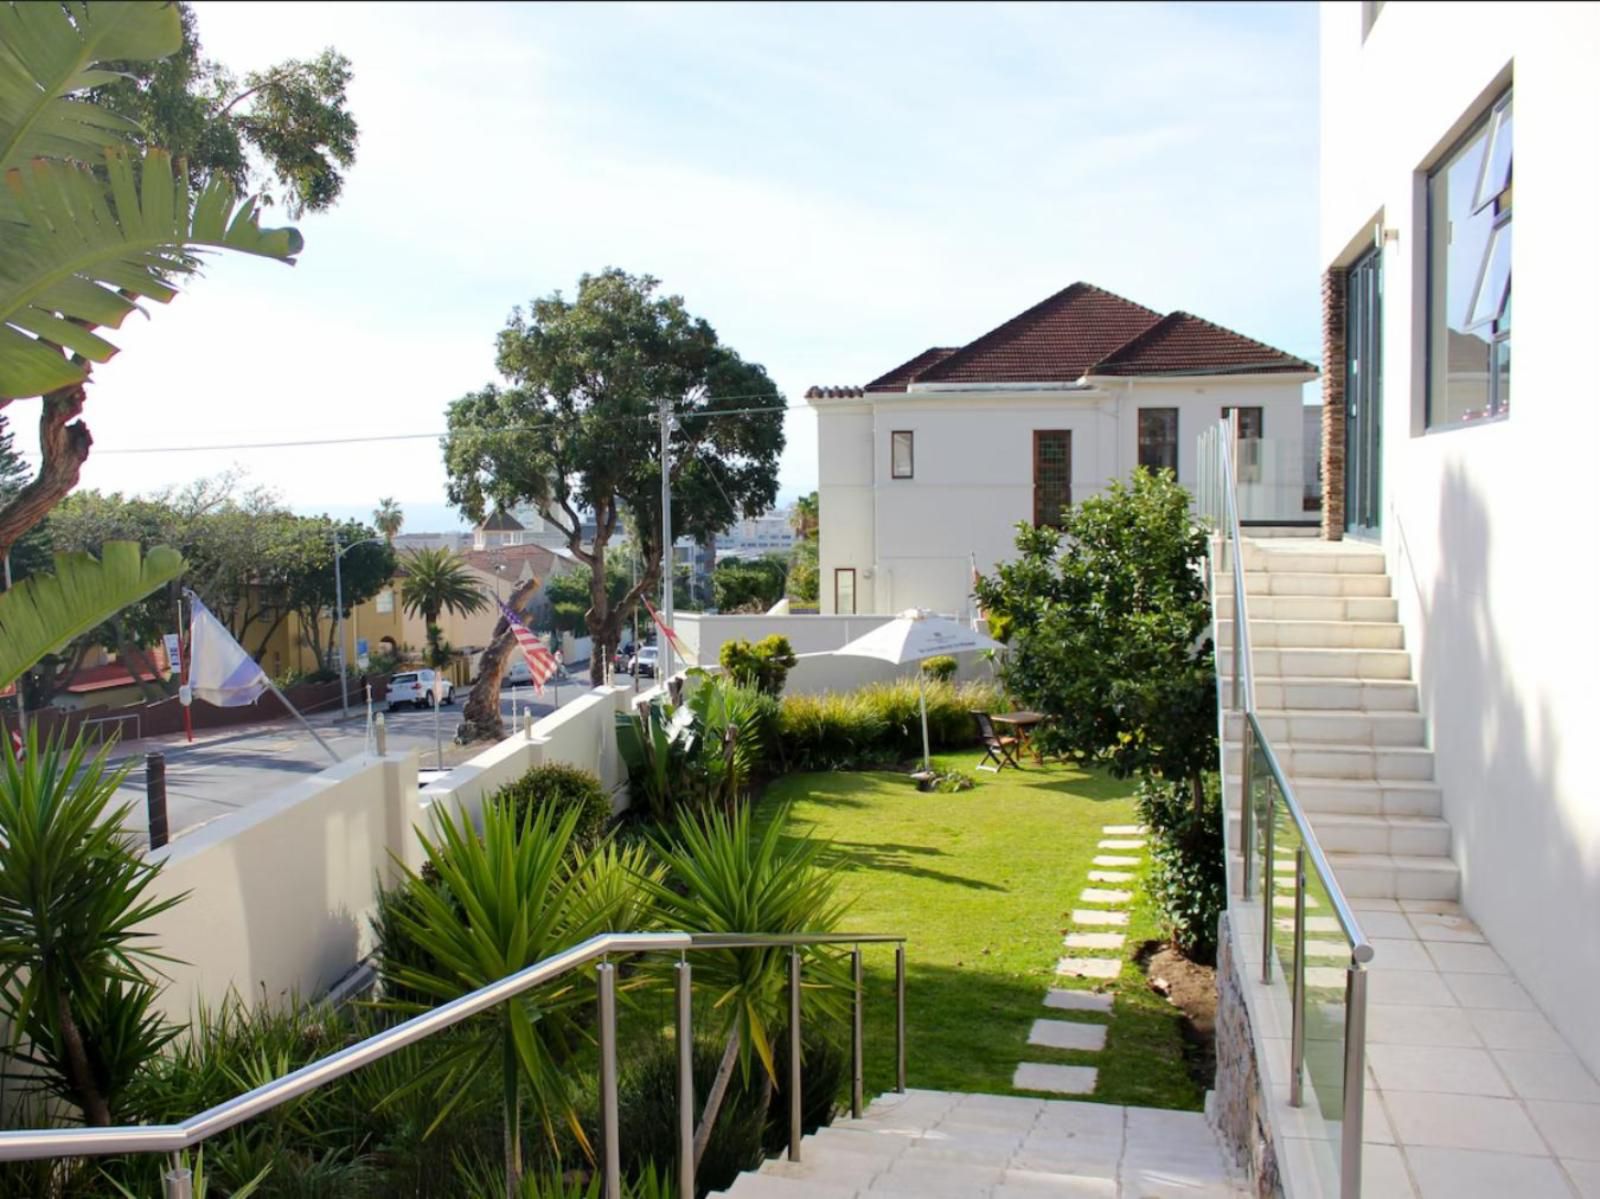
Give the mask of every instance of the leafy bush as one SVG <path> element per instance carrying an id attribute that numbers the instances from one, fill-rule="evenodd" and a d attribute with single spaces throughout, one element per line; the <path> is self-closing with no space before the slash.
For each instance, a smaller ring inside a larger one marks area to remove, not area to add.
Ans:
<path id="1" fill-rule="evenodd" d="M 673 705 L 658 697 L 632 713 L 617 713 L 615 726 L 619 754 L 628 771 L 630 795 L 653 823 L 671 822 L 681 810 L 699 810 L 712 803 L 727 807 L 747 796 L 756 781 L 770 773 L 779 749 L 780 725 L 777 699 L 701 671 L 690 671 L 692 687 L 683 703 Z"/>
<path id="2" fill-rule="evenodd" d="M 958 668 L 957 660 L 953 656 L 947 655 L 941 655 L 924 660 L 921 666 L 922 672 L 934 681 L 947 682 L 953 680 Z"/>
<path id="3" fill-rule="evenodd" d="M 871 685 L 849 695 L 785 696 L 780 707 L 781 752 L 790 770 L 817 770 L 878 768 L 921 756 L 922 744 L 919 685 L 915 678 Z M 976 739 L 972 710 L 995 711 L 1002 700 L 996 687 L 988 683 L 925 683 L 930 747 L 935 751 L 970 746 Z"/>
<path id="4" fill-rule="evenodd" d="M 1136 792 L 1141 819 L 1149 827 L 1152 856 L 1150 891 L 1173 943 L 1190 959 L 1208 963 L 1215 961 L 1219 917 L 1226 906 L 1223 814 L 1218 777 L 1212 773 L 1203 780 L 1203 797 L 1198 811 L 1188 788 L 1144 780 Z"/>
<path id="5" fill-rule="evenodd" d="M 510 804 L 517 827 L 524 827 L 529 809 L 553 808 L 558 817 L 568 809 L 578 809 L 579 815 L 572 842 L 572 849 L 579 854 L 590 852 L 602 838 L 611 815 L 610 800 L 598 777 L 590 771 L 561 762 L 550 762 L 533 767 L 518 779 L 502 787 L 490 797 L 490 802 Z"/>
<path id="6" fill-rule="evenodd" d="M 789 671 L 796 665 L 797 659 L 787 638 L 775 633 L 754 644 L 740 638 L 723 644 L 719 654 L 719 661 L 729 677 L 741 687 L 752 688 L 768 696 L 781 696 Z"/>
<path id="7" fill-rule="evenodd" d="M 833 1120 L 850 1080 L 851 1064 L 847 1038 L 843 1026 L 836 1023 L 816 1023 L 803 1019 L 801 1065 L 802 1076 L 801 1097 L 802 1133 L 809 1135 Z M 768 1154 L 775 1155 L 787 1147 L 789 1140 L 789 1099 L 783 1090 L 773 1090 L 767 1110 L 763 1146 Z M 788 1029 L 786 1025 L 773 1048 L 780 1078 L 788 1078 Z"/>
<path id="8" fill-rule="evenodd" d="M 933 784 L 933 790 L 938 793 L 951 794 L 973 789 L 977 786 L 975 779 L 968 773 L 957 770 L 952 770 L 937 775 Z"/>

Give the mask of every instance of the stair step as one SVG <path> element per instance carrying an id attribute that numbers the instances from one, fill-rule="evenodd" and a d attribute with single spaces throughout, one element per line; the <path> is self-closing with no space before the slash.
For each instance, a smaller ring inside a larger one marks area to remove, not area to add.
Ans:
<path id="1" fill-rule="evenodd" d="M 1250 592 L 1247 608 L 1251 619 L 1392 622 L 1398 620 L 1398 603 L 1394 598 L 1382 596 L 1320 595 L 1287 595 L 1257 594 Z M 1233 600 L 1230 594 L 1218 598 L 1219 619 L 1230 620 L 1233 614 Z"/>
<path id="2" fill-rule="evenodd" d="M 1281 768 L 1296 788 L 1305 779 L 1405 780 L 1423 782 L 1433 780 L 1434 758 L 1431 749 L 1393 746 L 1376 747 L 1354 744 L 1273 741 L 1273 748 Z M 1228 773 L 1231 778 L 1239 778 L 1240 758 L 1238 742 L 1231 742 L 1225 747 Z"/>
<path id="3" fill-rule="evenodd" d="M 1252 649 L 1288 648 L 1402 649 L 1404 645 L 1403 628 L 1396 622 L 1366 622 L 1343 620 L 1293 620 L 1263 619 L 1252 612 L 1249 624 Z M 1233 630 L 1231 622 L 1223 621 L 1217 627 L 1217 644 L 1221 647 L 1232 646 Z"/>
<path id="4" fill-rule="evenodd" d="M 1459 868 L 1448 857 L 1345 853 L 1328 853 L 1328 859 L 1343 890 L 1350 898 L 1379 898 L 1433 900 L 1456 900 L 1459 895 Z"/>
<path id="5" fill-rule="evenodd" d="M 1308 812 L 1313 831 L 1325 852 L 1335 853 L 1395 855 L 1407 857 L 1449 857 L 1452 830 L 1447 822 L 1436 817 L 1390 817 L 1378 815 Z M 1235 839 L 1238 835 L 1238 816 L 1235 810 L 1229 817 Z"/>
<path id="6" fill-rule="evenodd" d="M 1247 569 L 1244 576 L 1246 591 L 1251 598 L 1261 595 L 1285 596 L 1388 597 L 1391 593 L 1390 580 L 1385 574 L 1307 573 L 1286 573 Z M 1231 571 L 1225 570 L 1219 573 L 1216 586 L 1219 597 L 1232 594 Z"/>
<path id="7" fill-rule="evenodd" d="M 1442 793 L 1436 783 L 1386 779 L 1374 781 L 1330 779 L 1291 776 L 1290 782 L 1303 809 L 1310 813 L 1326 812 L 1331 814 L 1436 817 L 1442 814 Z"/>
<path id="8" fill-rule="evenodd" d="M 1423 747 L 1425 739 L 1425 721 L 1418 712 L 1368 712 L 1305 708 L 1276 709 L 1257 706 L 1258 725 L 1275 746 L 1281 743 L 1336 743 L 1380 746 Z M 1230 713 L 1226 730 L 1230 739 L 1240 739 L 1244 725 L 1243 714 Z M 1262 703 L 1259 692 L 1256 703 Z"/>
<path id="9" fill-rule="evenodd" d="M 1310 709 L 1372 712 L 1383 711 L 1415 712 L 1420 707 L 1416 684 L 1408 679 L 1382 679 L 1294 677 L 1259 677 L 1255 681 L 1255 698 L 1259 709 Z"/>
<path id="10" fill-rule="evenodd" d="M 1407 680 L 1411 679 L 1411 660 L 1409 652 L 1403 649 L 1374 649 L 1301 647 L 1293 648 L 1259 647 L 1252 645 L 1252 661 L 1256 680 L 1286 677 L 1311 678 L 1342 678 Z M 1217 670 L 1225 678 L 1230 677 L 1232 666 L 1232 648 L 1220 646 L 1216 651 Z"/>
<path id="11" fill-rule="evenodd" d="M 1342 546 L 1337 550 L 1313 549 L 1309 546 L 1286 549 L 1269 549 L 1247 543 L 1244 548 L 1243 562 L 1247 571 L 1265 571 L 1269 573 L 1332 574 L 1385 574 L 1386 558 L 1380 549 L 1356 549 Z"/>

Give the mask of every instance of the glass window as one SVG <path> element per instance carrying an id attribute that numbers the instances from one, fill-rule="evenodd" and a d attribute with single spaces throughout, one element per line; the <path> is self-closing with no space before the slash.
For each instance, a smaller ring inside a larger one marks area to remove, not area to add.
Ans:
<path id="1" fill-rule="evenodd" d="M 395 597 L 393 588 L 385 588 L 376 595 L 376 613 L 381 614 L 392 614 L 394 610 L 394 601 Z"/>
<path id="2" fill-rule="evenodd" d="M 836 568 L 834 573 L 835 615 L 856 615 L 856 598 L 855 594 L 856 572 L 854 568 Z"/>
<path id="3" fill-rule="evenodd" d="M 1260 481 L 1262 468 L 1261 464 L 1263 440 L 1264 408 L 1259 406 L 1241 406 L 1236 409 L 1229 406 L 1222 406 L 1221 411 L 1222 418 L 1228 420 L 1237 411 L 1237 443 L 1234 448 L 1238 483 L 1255 483 Z"/>
<path id="4" fill-rule="evenodd" d="M 1178 408 L 1140 408 L 1138 415 L 1138 466 L 1151 470 L 1169 470 L 1176 474 L 1178 465 Z"/>
<path id="5" fill-rule="evenodd" d="M 891 434 L 891 474 L 893 479 L 911 479 L 914 474 L 914 435 L 912 431 L 896 431 Z"/>
<path id="6" fill-rule="evenodd" d="M 1036 527 L 1043 526 L 1060 527 L 1062 510 L 1071 505 L 1071 432 L 1067 430 L 1035 430 L 1034 435 L 1034 503 L 1033 521 Z"/>
<path id="7" fill-rule="evenodd" d="M 1432 173 L 1428 181 L 1429 247 L 1428 308 L 1428 426 L 1435 429 L 1508 414 L 1510 402 L 1513 100 L 1507 92 Z"/>

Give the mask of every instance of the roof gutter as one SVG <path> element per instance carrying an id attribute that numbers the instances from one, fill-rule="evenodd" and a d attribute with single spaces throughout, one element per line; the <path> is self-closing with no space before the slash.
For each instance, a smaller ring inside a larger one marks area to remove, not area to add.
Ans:
<path id="1" fill-rule="evenodd" d="M 1096 390 L 1095 386 L 1084 378 L 1073 381 L 1045 382 L 943 383 L 926 383 L 912 382 L 906 389 L 906 393 L 998 393 L 1080 391 Z"/>

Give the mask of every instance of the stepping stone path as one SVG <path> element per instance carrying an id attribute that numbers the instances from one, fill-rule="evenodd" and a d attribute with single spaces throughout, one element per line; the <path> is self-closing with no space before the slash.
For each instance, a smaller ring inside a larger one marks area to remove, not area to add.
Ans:
<path id="1" fill-rule="evenodd" d="M 1070 917 L 1075 929 L 1064 934 L 1063 947 L 1069 952 L 1057 962 L 1057 976 L 1112 982 L 1121 975 L 1124 963 L 1121 957 L 1077 956 L 1073 951 L 1116 951 L 1125 948 L 1125 934 L 1107 929 L 1129 925 L 1128 905 L 1134 900 L 1134 891 L 1093 885 L 1083 890 L 1079 902 L 1106 906 L 1074 909 Z M 1128 884 L 1137 877 L 1129 868 L 1140 866 L 1144 859 L 1126 853 L 1146 848 L 1145 827 L 1138 825 L 1104 825 L 1098 849 L 1124 852 L 1095 855 L 1087 880 L 1092 884 Z M 1012 1083 L 1014 1089 L 1064 1095 L 1091 1095 L 1097 1086 L 1098 1071 L 1096 1067 L 1023 1062 L 1017 1066 Z M 1027 1044 L 1055 1049 L 1094 1053 L 1104 1049 L 1108 1025 L 1067 1019 L 1037 1019 L 1031 1028 Z M 1052 988 L 1045 994 L 1043 1006 L 1056 1012 L 1111 1014 L 1114 996 L 1092 991 Z"/>

